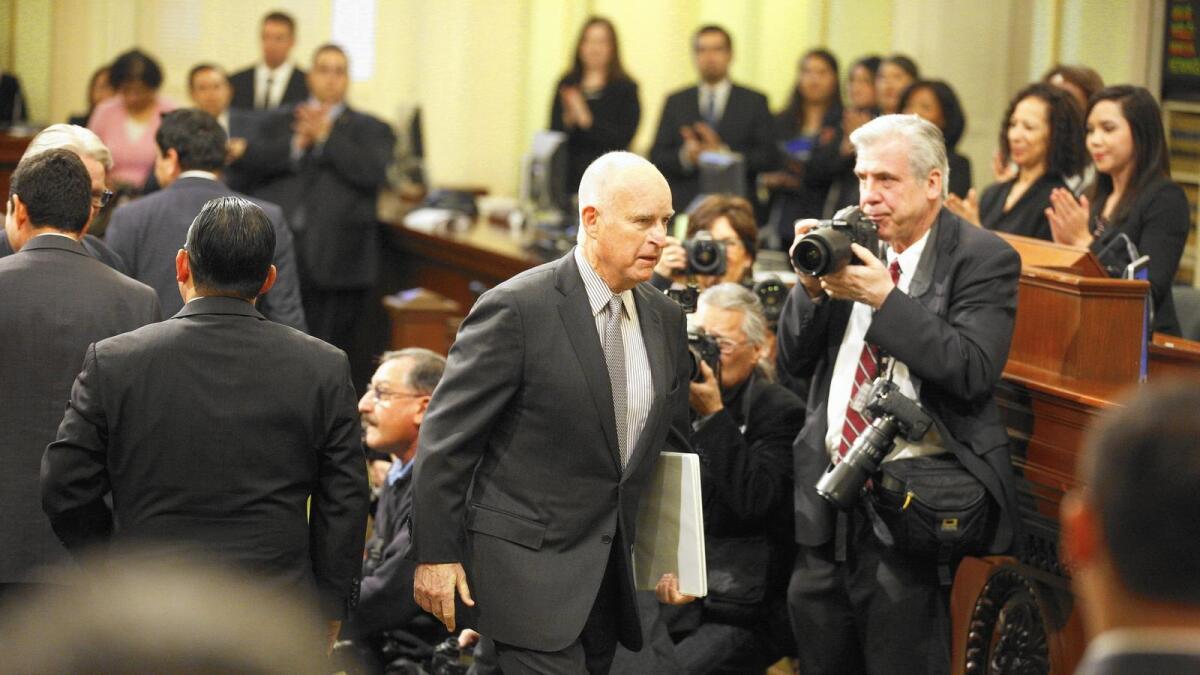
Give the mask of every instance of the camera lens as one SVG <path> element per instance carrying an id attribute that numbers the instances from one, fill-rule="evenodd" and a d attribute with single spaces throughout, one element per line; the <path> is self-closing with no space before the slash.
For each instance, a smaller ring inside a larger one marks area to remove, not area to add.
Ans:
<path id="1" fill-rule="evenodd" d="M 817 276 L 824 274 L 828 266 L 829 251 L 826 243 L 819 239 L 806 237 L 798 243 L 794 256 L 794 262 L 797 268 L 810 275 Z"/>
<path id="2" fill-rule="evenodd" d="M 843 232 L 831 227 L 821 227 L 806 234 L 797 244 L 793 254 L 793 265 L 800 271 L 813 276 L 821 276 L 836 271 L 848 263 L 852 256 L 850 247 L 851 239 Z"/>
<path id="3" fill-rule="evenodd" d="M 717 274 L 722 258 L 720 248 L 721 244 L 712 240 L 696 239 L 691 254 L 691 267 L 699 274 Z"/>

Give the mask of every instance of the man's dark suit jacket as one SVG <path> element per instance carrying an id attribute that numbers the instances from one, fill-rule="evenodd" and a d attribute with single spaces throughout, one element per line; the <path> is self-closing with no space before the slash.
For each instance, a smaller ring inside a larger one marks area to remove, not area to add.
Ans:
<path id="1" fill-rule="evenodd" d="M 373 534 L 367 545 L 368 551 L 379 549 L 379 557 L 372 570 L 363 575 L 358 603 L 343 631 L 344 636 L 363 636 L 390 629 L 403 628 L 425 612 L 414 601 L 413 591 L 415 563 L 405 557 L 411 541 L 408 523 L 412 509 L 412 471 L 382 491 L 376 512 Z"/>
<path id="2" fill-rule="evenodd" d="M 42 512 L 37 488 L 42 451 L 54 438 L 73 381 L 89 343 L 137 328 L 161 318 L 156 296 L 150 288 L 112 270 L 89 255 L 78 242 L 49 234 L 32 238 L 20 252 L 0 260 L 0 413 L 0 548 L 0 583 L 34 581 L 38 567 L 63 559 L 64 553 Z"/>
<path id="3" fill-rule="evenodd" d="M 757 174 L 772 167 L 777 157 L 774 120 L 769 110 L 766 97 L 762 93 L 734 84 L 731 89 L 723 115 L 715 130 L 725 145 L 732 150 L 745 156 L 748 184 L 752 193 Z M 683 142 L 680 132 L 680 127 L 702 121 L 699 105 L 699 87 L 693 86 L 672 94 L 666 100 L 650 156 L 651 160 L 667 178 L 670 183 L 675 211 L 682 213 L 699 192 L 698 170 L 686 171 L 680 162 L 679 155 Z"/>
<path id="4" fill-rule="evenodd" d="M 255 86 L 255 66 L 251 66 L 234 74 L 230 78 L 230 83 L 233 88 L 233 95 L 230 107 L 245 110 L 250 110 L 254 109 L 258 97 Z M 305 72 L 298 67 L 294 67 L 278 107 L 285 107 L 306 100 L 309 96 Z"/>
<path id="5" fill-rule="evenodd" d="M 368 490 L 354 391 L 345 354 L 326 343 L 266 319 L 247 302 L 234 298 L 204 297 L 189 302 L 174 318 L 89 346 L 55 441 L 47 447 L 42 463 L 42 506 L 63 543 L 72 551 L 109 539 L 122 544 L 153 544 L 157 555 L 185 558 L 204 556 L 239 567 L 281 586 L 315 591 L 324 615 L 340 620 L 357 594 L 368 499 Z M 111 490 L 114 514 L 103 499 Z"/>
<path id="6" fill-rule="evenodd" d="M 222 181 L 232 189 L 242 193 L 249 194 L 255 186 L 258 177 L 253 170 L 253 154 L 257 149 L 261 123 L 268 116 L 266 111 L 249 110 L 230 107 L 227 111 L 228 128 L 226 133 L 230 139 L 237 138 L 246 140 L 246 153 L 252 156 L 248 162 L 244 156 L 227 165 L 221 175 Z"/>
<path id="7" fill-rule="evenodd" d="M 387 181 L 387 168 L 393 157 L 394 134 L 387 124 L 369 115 L 347 108 L 337 117 L 327 140 L 322 146 L 310 148 L 297 162 L 291 158 L 292 128 L 294 109 L 289 107 L 274 112 L 263 120 L 259 144 L 254 153 L 243 158 L 243 164 L 262 177 L 254 195 L 281 205 L 296 236 L 297 258 L 303 283 L 325 289 L 367 288 L 373 285 L 377 276 L 380 231 L 377 221 L 377 194 Z"/>
<path id="8" fill-rule="evenodd" d="M 106 232 L 106 240 L 128 265 L 132 277 L 149 285 L 157 292 L 165 315 L 174 315 L 183 305 L 175 274 L 175 255 L 185 243 L 188 229 L 205 204 L 212 199 L 225 196 L 242 196 L 219 181 L 193 176 L 178 179 L 166 188 L 118 208 L 113 214 Z M 303 310 L 292 236 L 279 205 L 252 198 L 270 219 L 277 239 L 272 263 L 277 267 L 277 280 L 269 293 L 259 299 L 258 306 L 263 315 L 274 321 L 303 331 L 307 329 Z"/>
<path id="9" fill-rule="evenodd" d="M 563 650 L 581 635 L 615 545 L 620 566 L 619 639 L 627 648 L 640 649 L 642 640 L 629 557 L 635 532 L 638 504 L 667 440 L 686 451 L 689 365 L 683 314 L 679 306 L 645 283 L 633 289 L 653 382 L 653 405 L 625 471 L 621 469 L 610 383 L 604 355 L 574 251 L 557 260 L 520 274 L 481 296 L 462 325 L 422 426 L 415 469 L 412 558 L 423 563 L 462 562 L 476 606 L 477 630 L 498 642 L 539 651 Z"/>
<path id="10" fill-rule="evenodd" d="M 1020 260 L 1015 250 L 995 234 L 973 226 L 942 208 L 930 232 L 907 295 L 894 289 L 873 317 L 865 339 L 907 365 L 913 375 L 920 380 L 920 402 L 935 419 L 943 443 L 985 487 L 1003 511 L 988 551 L 1002 553 L 1014 545 L 1017 523 L 1013 474 L 1007 435 L 993 394 L 1007 359 L 1015 317 Z M 794 444 L 796 542 L 807 547 L 821 546 L 833 535 L 834 511 L 817 493 L 814 486 L 830 461 L 825 446 L 829 389 L 834 364 L 854 303 L 828 299 L 815 305 L 798 284 L 786 300 L 779 323 L 779 364 L 796 377 L 811 377 L 807 422 Z"/>
<path id="11" fill-rule="evenodd" d="M 79 240 L 86 252 L 107 266 L 122 274 L 128 276 L 128 270 L 123 261 L 102 239 L 90 234 L 86 234 Z M 0 258 L 4 258 L 14 253 L 6 236 L 0 235 Z"/>

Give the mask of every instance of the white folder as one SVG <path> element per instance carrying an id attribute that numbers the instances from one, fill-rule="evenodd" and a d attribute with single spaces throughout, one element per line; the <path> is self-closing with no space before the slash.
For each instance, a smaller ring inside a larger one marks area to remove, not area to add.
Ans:
<path id="1" fill-rule="evenodd" d="M 679 579 L 680 593 L 700 597 L 707 595 L 707 582 L 699 457 L 694 454 L 661 451 L 654 476 L 640 505 L 633 557 L 635 585 L 638 590 L 654 590 L 663 573 L 672 573 Z"/>

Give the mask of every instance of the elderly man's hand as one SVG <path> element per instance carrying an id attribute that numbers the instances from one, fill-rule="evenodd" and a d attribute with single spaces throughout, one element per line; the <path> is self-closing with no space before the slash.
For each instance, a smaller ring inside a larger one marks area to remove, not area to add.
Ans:
<path id="1" fill-rule="evenodd" d="M 851 244 L 852 252 L 864 264 L 848 264 L 840 270 L 820 277 L 821 287 L 834 299 L 850 300 L 867 304 L 873 308 L 878 309 L 895 286 L 888 270 L 879 259 L 867 249 L 857 244 Z"/>
<path id="2" fill-rule="evenodd" d="M 679 582 L 677 577 L 671 573 L 667 573 L 662 576 L 656 586 L 656 597 L 661 603 L 678 606 L 687 604 L 696 600 L 696 597 L 681 593 L 679 589 Z"/>
<path id="3" fill-rule="evenodd" d="M 439 563 L 437 564 L 418 564 L 414 574 L 414 599 L 421 608 L 433 615 L 446 626 L 447 630 L 453 632 L 455 628 L 455 596 L 456 590 L 466 606 L 475 606 L 471 596 L 465 573 L 460 563 Z"/>

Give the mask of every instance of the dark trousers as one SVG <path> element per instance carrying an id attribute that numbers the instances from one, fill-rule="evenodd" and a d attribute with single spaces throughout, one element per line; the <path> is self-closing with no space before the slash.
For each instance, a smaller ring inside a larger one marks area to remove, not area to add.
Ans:
<path id="1" fill-rule="evenodd" d="M 301 290 L 303 306 L 310 334 L 341 349 L 347 353 L 350 363 L 356 388 L 360 393 L 364 390 L 362 384 L 369 379 L 373 368 L 370 361 L 377 355 L 364 353 L 360 346 L 359 322 L 363 315 L 369 288 L 331 289 L 304 285 Z"/>
<path id="2" fill-rule="evenodd" d="M 837 537 L 819 548 L 800 547 L 788 590 L 788 604 L 799 657 L 800 672 L 806 675 L 837 675 L 911 673 L 942 675 L 950 672 L 949 589 L 939 585 L 935 561 L 914 559 L 881 544 L 874 535 L 864 507 L 860 504 L 838 524 L 845 536 L 844 542 Z M 838 548 L 844 548 L 844 560 L 838 560 Z"/>
<path id="3" fill-rule="evenodd" d="M 578 638 L 564 649 L 552 652 L 542 652 L 496 642 L 496 653 L 501 671 L 506 675 L 543 675 L 575 674 L 604 675 L 610 672 L 618 642 L 620 566 L 615 560 L 617 547 L 614 543 L 603 580 L 582 632 Z"/>

